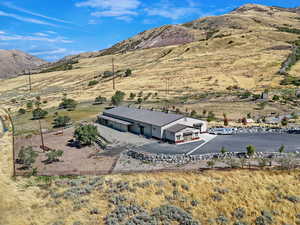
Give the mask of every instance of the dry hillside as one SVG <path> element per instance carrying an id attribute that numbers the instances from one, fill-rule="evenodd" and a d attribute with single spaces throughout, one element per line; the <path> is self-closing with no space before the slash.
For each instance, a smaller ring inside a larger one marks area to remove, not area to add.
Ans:
<path id="1" fill-rule="evenodd" d="M 109 224 L 113 225 L 122 224 L 151 224 L 155 218 L 161 220 L 161 225 L 170 224 L 209 224 L 213 225 L 228 224 L 269 224 L 277 225 L 288 224 L 298 224 L 300 219 L 300 193 L 299 182 L 300 176 L 299 171 L 290 172 L 280 171 L 215 171 L 196 173 L 164 173 L 150 174 L 116 175 L 93 177 L 36 177 L 26 178 L 18 177 L 14 180 L 10 177 L 12 169 L 12 150 L 10 133 L 0 139 L 0 194 L 0 225 L 96 225 Z M 178 215 L 169 217 L 170 221 L 165 219 L 167 215 Z"/>
<path id="2" fill-rule="evenodd" d="M 279 84 L 283 77 L 277 73 L 282 63 L 291 52 L 291 42 L 297 40 L 300 35 L 293 33 L 279 30 L 279 28 L 300 29 L 299 11 L 295 9 L 287 9 L 250 4 L 242 7 L 228 14 L 222 16 L 208 17 L 190 22 L 182 25 L 166 26 L 141 33 L 134 37 L 118 44 L 109 49 L 100 52 L 98 57 L 89 54 L 73 56 L 73 59 L 79 59 L 79 63 L 73 65 L 73 70 L 37 74 L 32 77 L 33 83 L 33 95 L 41 95 L 55 105 L 65 91 L 78 100 L 89 100 L 100 94 L 109 97 L 113 94 L 111 79 L 101 77 L 104 71 L 111 71 L 111 63 L 112 55 L 106 55 L 113 52 L 117 70 L 132 69 L 133 75 L 129 77 L 117 78 L 117 89 L 127 93 L 140 91 L 149 92 L 158 92 L 158 97 L 166 97 L 166 79 L 170 79 L 170 89 L 169 98 L 196 93 L 223 91 L 229 86 L 235 85 L 253 91 L 260 91 L 266 88 L 282 88 Z M 28 77 L 24 76 L 13 79 L 2 80 L 0 100 L 4 102 L 12 98 L 20 99 L 28 94 Z M 290 75 L 299 76 L 299 61 L 292 69 Z M 92 87 L 88 87 L 88 82 L 95 79 L 100 83 Z"/>
<path id="3" fill-rule="evenodd" d="M 0 48 L 0 79 L 14 77 L 20 74 L 24 74 L 24 71 L 28 72 L 29 69 L 34 69 L 48 62 L 18 50 L 1 50 Z"/>

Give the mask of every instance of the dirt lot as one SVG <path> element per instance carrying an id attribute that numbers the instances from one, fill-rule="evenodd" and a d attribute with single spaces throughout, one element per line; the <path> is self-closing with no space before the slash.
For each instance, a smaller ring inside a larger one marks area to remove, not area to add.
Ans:
<path id="1" fill-rule="evenodd" d="M 17 138 L 16 143 L 16 158 L 19 151 L 22 146 L 33 146 L 35 150 L 40 154 L 32 168 L 37 168 L 39 175 L 80 174 L 88 175 L 89 174 L 98 174 L 107 173 L 112 170 L 114 164 L 118 158 L 120 154 L 108 154 L 104 151 L 93 146 L 91 147 L 85 147 L 80 149 L 68 146 L 68 140 L 72 139 L 74 128 L 70 128 L 65 130 L 63 135 L 57 135 L 53 133 L 44 134 L 44 141 L 46 146 L 52 149 L 62 150 L 64 153 L 60 161 L 51 164 L 47 164 L 43 162 L 47 158 L 46 153 L 42 151 L 39 147 L 41 144 L 41 137 L 38 135 L 26 139 L 24 138 Z M 22 165 L 17 164 L 17 168 L 19 173 L 23 173 L 25 171 L 20 169 Z"/>

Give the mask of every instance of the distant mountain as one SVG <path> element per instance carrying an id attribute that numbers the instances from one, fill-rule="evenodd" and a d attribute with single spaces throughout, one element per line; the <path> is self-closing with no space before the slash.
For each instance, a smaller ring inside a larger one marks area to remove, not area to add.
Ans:
<path id="1" fill-rule="evenodd" d="M 24 71 L 31 70 L 36 68 L 42 65 L 47 63 L 47 62 L 34 56 L 28 54 L 24 52 L 17 50 L 0 50 L 0 79 L 14 77 L 24 73 Z"/>
<path id="2" fill-rule="evenodd" d="M 242 33 L 263 31 L 280 27 L 291 26 L 291 24 L 298 23 L 300 16 L 300 7 L 294 8 L 271 7 L 257 4 L 247 4 L 238 8 L 227 14 L 219 16 L 211 16 L 194 20 L 187 23 L 175 25 L 167 25 L 142 32 L 133 37 L 118 43 L 107 49 L 101 50 L 97 52 L 88 52 L 77 55 L 68 56 L 58 62 L 62 63 L 67 60 L 86 58 L 90 58 L 113 54 L 123 53 L 136 50 L 143 49 L 185 44 L 198 41 L 211 40 L 209 39 L 224 37 Z M 294 16 L 295 14 L 299 14 L 299 16 Z"/>

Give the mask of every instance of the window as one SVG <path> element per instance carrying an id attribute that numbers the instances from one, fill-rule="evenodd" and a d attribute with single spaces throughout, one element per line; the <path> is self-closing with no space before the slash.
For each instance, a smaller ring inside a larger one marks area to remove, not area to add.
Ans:
<path id="1" fill-rule="evenodd" d="M 194 134 L 195 137 L 199 137 L 199 133 L 197 132 L 195 133 Z"/>
<path id="2" fill-rule="evenodd" d="M 181 139 L 181 135 L 176 135 L 176 140 L 180 140 Z"/>

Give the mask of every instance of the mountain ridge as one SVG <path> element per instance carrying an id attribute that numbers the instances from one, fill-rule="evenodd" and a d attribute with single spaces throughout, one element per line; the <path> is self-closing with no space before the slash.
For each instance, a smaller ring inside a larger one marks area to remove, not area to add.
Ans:
<path id="1" fill-rule="evenodd" d="M 162 47 L 173 45 L 185 44 L 196 41 L 210 39 L 210 38 L 229 35 L 229 32 L 221 31 L 216 32 L 216 29 L 225 28 L 221 26 L 224 26 L 229 29 L 238 30 L 245 29 L 249 29 L 249 23 L 254 27 L 259 23 L 262 25 L 276 28 L 277 24 L 267 23 L 263 23 L 258 19 L 245 17 L 245 13 L 252 11 L 256 13 L 265 13 L 269 16 L 271 16 L 278 12 L 286 11 L 292 13 L 299 13 L 300 17 L 300 7 L 291 8 L 287 8 L 276 6 L 268 6 L 257 4 L 245 4 L 223 15 L 217 16 L 209 16 L 196 19 L 192 21 L 181 24 L 169 25 L 165 25 L 141 32 L 132 37 L 115 44 L 109 48 L 93 52 L 87 52 L 76 55 L 67 56 L 57 62 L 64 62 L 65 60 L 87 58 L 123 53 L 136 50 L 149 48 Z M 247 24 L 248 27 L 243 27 L 243 24 Z"/>
<path id="2" fill-rule="evenodd" d="M 47 62 L 41 59 L 24 52 L 16 49 L 12 50 L 8 50 L 0 49 L 0 79 L 14 77 L 27 72 L 30 70 L 35 69 L 42 65 L 46 64 Z"/>

